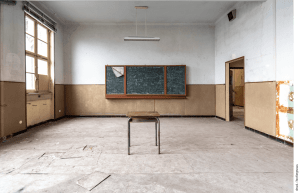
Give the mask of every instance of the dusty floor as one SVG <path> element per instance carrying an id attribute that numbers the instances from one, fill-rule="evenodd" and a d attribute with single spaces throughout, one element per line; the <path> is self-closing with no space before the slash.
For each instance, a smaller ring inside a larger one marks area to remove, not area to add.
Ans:
<path id="1" fill-rule="evenodd" d="M 293 148 L 277 142 L 245 129 L 238 120 L 227 122 L 214 118 L 161 118 L 161 154 L 157 155 L 157 147 L 155 146 L 154 123 L 132 123 L 131 156 L 127 155 L 127 118 L 64 118 L 64 119 L 39 126 L 31 129 L 27 132 L 13 138 L 0 145 L 0 192 L 89 192 L 75 183 L 77 180 L 96 171 L 107 173 L 112 175 L 90 192 L 120 192 L 124 193 L 129 192 L 194 192 L 198 193 L 209 192 L 227 193 L 240 192 L 260 192 L 280 193 L 293 191 Z"/>

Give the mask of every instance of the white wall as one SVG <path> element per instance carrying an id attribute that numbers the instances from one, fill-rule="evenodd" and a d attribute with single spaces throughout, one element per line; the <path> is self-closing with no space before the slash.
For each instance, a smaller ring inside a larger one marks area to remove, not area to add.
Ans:
<path id="1" fill-rule="evenodd" d="M 0 61 L 1 67 L 0 66 L 1 74 L 0 81 L 6 81 L 25 82 L 25 47 L 24 24 L 24 12 L 22 9 L 22 2 L 17 2 L 16 6 L 10 5 L 2 4 L 0 8 L 0 30 L 1 28 L 0 37 L 0 48 L 1 59 Z"/>
<path id="2" fill-rule="evenodd" d="M 24 18 L 24 12 L 22 9 L 22 2 L 17 2 L 16 6 L 10 5 L 1 4 L 0 9 L 0 25 L 1 55 L 1 74 L 0 81 L 6 81 L 25 82 L 25 31 L 24 27 L 25 23 Z M 55 84 L 63 84 L 64 80 L 63 65 L 63 29 L 62 25 L 58 23 L 58 31 L 55 35 Z"/>
<path id="3" fill-rule="evenodd" d="M 54 41 L 55 47 L 54 54 L 55 60 L 54 74 L 55 76 L 55 84 L 64 84 L 64 67 L 63 63 L 64 63 L 63 57 L 64 59 L 63 46 L 63 37 L 64 39 L 63 32 L 63 25 L 62 25 L 58 23 L 56 27 L 57 27 L 58 30 L 56 34 L 55 32 L 55 38 L 54 36 L 55 42 Z"/>
<path id="4" fill-rule="evenodd" d="M 275 81 L 275 27 L 274 22 L 275 6 L 273 0 L 269 0 L 265 2 L 239 2 L 232 8 L 237 10 L 237 18 L 229 23 L 227 15 L 223 16 L 216 24 L 215 34 L 216 60 L 215 64 L 216 66 L 216 84 L 225 84 L 225 62 L 232 59 L 232 54 L 234 54 L 238 57 L 245 56 L 245 82 Z"/>
<path id="5" fill-rule="evenodd" d="M 293 0 L 276 0 L 276 81 L 294 80 L 294 73 L 293 75 L 294 67 L 294 27 L 293 4 Z"/>
<path id="6" fill-rule="evenodd" d="M 105 65 L 170 65 L 187 64 L 187 84 L 214 84 L 215 77 L 214 52 L 214 27 L 209 25 L 148 25 L 147 30 L 149 36 L 157 36 L 162 39 L 158 42 L 124 42 L 124 36 L 135 35 L 135 25 L 123 24 L 80 24 L 82 25 L 69 24 L 64 27 L 64 62 L 65 84 L 105 84 Z M 138 35 L 144 35 L 143 26 L 138 27 Z"/>
<path id="7" fill-rule="evenodd" d="M 216 53 L 215 64 L 216 76 L 215 83 L 218 84 L 225 84 L 225 62 L 231 60 L 233 54 L 237 57 L 245 56 L 245 82 L 253 82 L 287 80 L 293 80 L 293 4 L 292 0 L 268 0 L 265 2 L 238 2 L 232 9 L 237 9 L 237 18 L 229 23 L 228 19 L 226 14 L 216 22 L 215 31 L 215 43 Z"/>

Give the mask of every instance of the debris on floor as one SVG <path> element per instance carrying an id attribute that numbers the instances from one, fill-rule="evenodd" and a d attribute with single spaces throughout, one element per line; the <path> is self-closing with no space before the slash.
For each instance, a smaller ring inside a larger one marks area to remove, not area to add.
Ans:
<path id="1" fill-rule="evenodd" d="M 0 174 L 3 173 L 4 174 L 8 174 L 14 171 L 16 169 L 14 168 L 9 168 L 11 169 L 6 169 L 3 171 L 0 170 Z"/>
<path id="2" fill-rule="evenodd" d="M 47 152 L 43 154 L 37 159 L 48 160 L 59 159 L 64 152 Z"/>
<path id="3" fill-rule="evenodd" d="M 109 175 L 104 173 L 98 172 L 94 172 L 78 180 L 76 183 L 80 186 L 90 191 L 93 189 L 109 177 L 111 176 Z"/>

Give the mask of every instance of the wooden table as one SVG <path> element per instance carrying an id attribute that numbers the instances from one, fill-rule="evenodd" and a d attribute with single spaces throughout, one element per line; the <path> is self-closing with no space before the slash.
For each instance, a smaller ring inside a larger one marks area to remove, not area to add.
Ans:
<path id="1" fill-rule="evenodd" d="M 154 111 L 141 111 L 139 112 L 129 112 L 127 113 L 128 121 L 128 155 L 130 155 L 130 123 L 133 122 L 137 122 L 141 123 L 142 122 L 155 122 L 155 143 L 157 147 L 157 140 L 158 142 L 158 154 L 160 154 L 160 121 L 158 117 L 161 115 L 158 112 Z M 158 132 L 157 129 L 157 123 L 158 125 Z"/>

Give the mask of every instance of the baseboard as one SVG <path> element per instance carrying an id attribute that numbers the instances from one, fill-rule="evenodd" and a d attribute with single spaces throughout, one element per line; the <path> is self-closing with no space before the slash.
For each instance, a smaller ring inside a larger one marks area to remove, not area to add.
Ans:
<path id="1" fill-rule="evenodd" d="M 101 118 L 105 118 L 120 117 L 126 117 L 126 115 L 67 115 L 64 117 L 69 118 L 84 117 L 88 118 L 89 117 L 94 118 L 96 117 Z"/>
<path id="2" fill-rule="evenodd" d="M 218 116 L 215 116 L 215 117 L 224 121 L 226 121 L 226 119 Z"/>
<path id="3" fill-rule="evenodd" d="M 27 129 L 31 129 L 31 128 L 39 126 L 49 122 L 52 122 L 57 120 L 59 119 L 50 119 L 46 121 L 45 121 L 32 125 L 28 126 Z"/>
<path id="4" fill-rule="evenodd" d="M 169 118 L 196 118 L 201 117 L 205 118 L 210 117 L 215 117 L 215 115 L 160 115 L 160 117 Z M 71 118 L 78 117 L 96 117 L 103 118 L 120 117 L 128 117 L 125 115 L 66 115 L 65 117 Z"/>
<path id="5" fill-rule="evenodd" d="M 284 140 L 268 134 L 262 132 L 249 127 L 245 126 L 245 130 L 246 129 L 259 134 L 264 136 L 275 141 L 282 143 L 289 146 L 294 147 L 294 144 L 290 142 Z"/>

